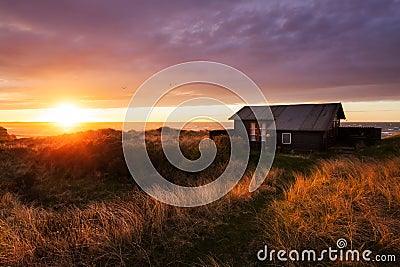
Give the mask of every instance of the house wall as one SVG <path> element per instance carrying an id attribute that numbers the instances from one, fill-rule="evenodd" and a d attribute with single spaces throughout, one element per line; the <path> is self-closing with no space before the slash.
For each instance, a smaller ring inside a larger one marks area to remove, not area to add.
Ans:
<path id="1" fill-rule="evenodd" d="M 302 151 L 306 152 L 313 151 L 320 151 L 326 149 L 328 145 L 327 136 L 327 132 L 307 131 L 288 131 L 276 130 L 276 136 L 277 140 L 276 141 L 277 151 L 288 152 L 293 151 Z M 282 144 L 282 133 L 291 133 L 291 144 Z M 247 134 L 250 139 L 250 127 L 251 121 L 243 121 L 244 124 L 247 130 Z M 257 142 L 261 141 L 260 135 L 261 133 L 259 125 L 256 122 L 256 128 Z M 234 127 L 237 128 L 236 124 L 241 122 L 234 120 Z"/>
<path id="2" fill-rule="evenodd" d="M 298 131 L 282 131 L 278 130 L 277 133 L 277 151 L 288 152 L 293 151 L 291 150 L 298 151 L 319 151 L 325 149 L 324 142 L 324 136 L 325 132 Z M 291 144 L 282 144 L 282 133 L 291 133 Z"/>

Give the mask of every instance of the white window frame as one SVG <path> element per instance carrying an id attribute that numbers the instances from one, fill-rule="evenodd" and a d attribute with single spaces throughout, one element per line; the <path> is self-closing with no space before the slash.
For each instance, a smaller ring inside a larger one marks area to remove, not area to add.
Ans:
<path id="1" fill-rule="evenodd" d="M 282 133 L 282 144 L 288 145 L 292 144 L 292 134 L 290 133 Z M 285 138 L 284 139 L 284 135 L 289 135 L 289 142 L 284 142 Z"/>

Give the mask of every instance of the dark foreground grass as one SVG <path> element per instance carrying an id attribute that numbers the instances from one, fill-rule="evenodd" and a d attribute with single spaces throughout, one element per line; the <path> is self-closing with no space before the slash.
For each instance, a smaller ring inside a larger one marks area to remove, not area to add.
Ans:
<path id="1" fill-rule="evenodd" d="M 387 159 L 400 154 L 400 135 L 395 135 L 386 138 L 376 143 L 375 145 L 371 146 L 362 147 L 357 150 L 355 154 L 357 156 L 362 159 L 363 158 L 364 158 Z"/>

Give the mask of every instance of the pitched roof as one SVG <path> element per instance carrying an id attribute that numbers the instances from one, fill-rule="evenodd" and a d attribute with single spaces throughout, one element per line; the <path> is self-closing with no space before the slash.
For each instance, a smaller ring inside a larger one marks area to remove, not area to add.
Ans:
<path id="1" fill-rule="evenodd" d="M 307 104 L 285 105 L 275 105 L 269 106 L 274 117 L 277 130 L 289 130 L 312 131 L 324 131 L 328 129 L 335 116 L 340 119 L 345 119 L 345 115 L 341 103 L 326 103 L 322 104 Z M 228 119 L 256 120 L 256 116 L 260 120 L 267 120 L 269 119 L 267 106 L 245 106 Z"/>

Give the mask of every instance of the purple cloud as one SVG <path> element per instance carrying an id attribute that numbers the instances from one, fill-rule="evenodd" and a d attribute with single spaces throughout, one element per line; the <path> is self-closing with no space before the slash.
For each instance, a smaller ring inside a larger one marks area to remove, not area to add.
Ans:
<path id="1" fill-rule="evenodd" d="M 129 100 L 127 92 L 115 89 L 127 86 L 132 91 L 151 74 L 173 64 L 193 60 L 210 60 L 229 64 L 243 71 L 256 81 L 265 92 L 270 101 L 287 102 L 346 100 L 352 101 L 367 100 L 400 100 L 400 49 L 400 2 L 394 0 L 332 1 L 172 1 L 40 1 L 1 1 L 0 6 L 0 79 L 27 81 L 22 85 L 18 83 L 0 83 L 0 91 L 24 91 L 28 98 L 40 95 L 56 95 L 55 89 L 63 95 L 71 94 L 80 99 L 103 100 L 108 97 L 122 106 Z M 68 83 L 68 87 L 53 89 L 56 83 Z M 18 109 L 18 100 L 12 103 Z M 10 107 L 2 102 L 1 107 Z M 116 106 L 108 102 L 107 106 Z M 98 101 L 103 106 L 105 101 Z"/>

